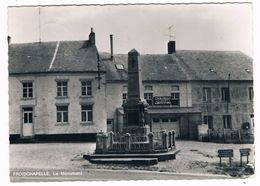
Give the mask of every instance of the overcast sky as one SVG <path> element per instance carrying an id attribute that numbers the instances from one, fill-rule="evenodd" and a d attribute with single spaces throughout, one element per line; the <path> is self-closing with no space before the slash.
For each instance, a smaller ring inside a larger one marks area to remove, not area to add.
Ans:
<path id="1" fill-rule="evenodd" d="M 109 34 L 114 34 L 114 53 L 126 53 L 135 47 L 140 53 L 166 53 L 169 36 L 168 27 L 173 25 L 173 32 L 175 36 L 177 49 L 208 50 L 238 50 L 243 52 L 250 56 L 253 56 L 253 29 L 253 21 L 252 8 L 251 4 L 192 4 L 186 5 L 180 4 L 178 5 L 127 5 L 97 6 L 64 6 L 40 7 L 40 18 L 39 16 L 39 7 L 12 7 L 8 9 L 8 33 L 12 38 L 12 43 L 19 43 L 38 42 L 41 34 L 41 41 L 76 40 L 83 40 L 88 39 L 88 35 L 92 26 L 96 35 L 96 45 L 100 51 L 109 51 Z"/>

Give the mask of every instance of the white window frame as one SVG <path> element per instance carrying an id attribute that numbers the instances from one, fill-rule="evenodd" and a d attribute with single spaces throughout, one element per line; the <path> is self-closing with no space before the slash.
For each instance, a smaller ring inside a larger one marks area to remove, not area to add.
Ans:
<path id="1" fill-rule="evenodd" d="M 84 123 L 92 123 L 93 121 L 93 105 L 87 105 L 83 104 L 85 105 L 81 105 L 81 122 Z M 83 108 L 85 107 L 90 107 L 88 108 Z M 90 114 L 91 116 L 88 115 Z M 84 114 L 84 118 L 83 116 Z"/>
<path id="2" fill-rule="evenodd" d="M 33 98 L 33 81 L 23 81 L 22 84 L 23 88 L 22 97 L 25 98 Z M 31 84 L 31 86 L 28 85 Z"/>
<path id="3" fill-rule="evenodd" d="M 66 80 L 58 80 L 56 81 L 57 85 L 57 97 L 67 97 L 68 95 L 68 81 Z M 61 85 L 58 84 L 61 83 Z"/>
<path id="4" fill-rule="evenodd" d="M 211 95 L 211 88 L 207 87 L 203 87 L 203 102 L 205 102 L 210 103 L 212 98 Z"/>
<path id="5" fill-rule="evenodd" d="M 56 105 L 56 113 L 57 117 L 56 119 L 57 123 L 68 123 L 69 121 L 69 109 L 68 105 Z M 65 110 L 60 108 L 62 107 L 66 108 Z M 60 115 L 60 121 L 59 118 L 59 113 Z"/>
<path id="6" fill-rule="evenodd" d="M 92 96 L 92 81 L 90 80 L 81 80 L 81 95 L 84 96 Z"/>
<path id="7" fill-rule="evenodd" d="M 228 129 L 232 129 L 232 116 L 230 115 L 223 115 L 223 128 Z"/>
<path id="8" fill-rule="evenodd" d="M 153 92 L 145 92 L 144 94 L 144 98 L 151 107 L 153 104 Z"/>

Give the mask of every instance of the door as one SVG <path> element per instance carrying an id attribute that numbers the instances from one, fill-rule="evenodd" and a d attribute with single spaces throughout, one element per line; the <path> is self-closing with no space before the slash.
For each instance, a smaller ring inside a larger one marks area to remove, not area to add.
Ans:
<path id="1" fill-rule="evenodd" d="M 33 137 L 34 134 L 33 129 L 33 108 L 31 107 L 25 107 L 27 108 L 23 108 L 23 114 L 22 131 L 22 136 L 25 137 Z"/>

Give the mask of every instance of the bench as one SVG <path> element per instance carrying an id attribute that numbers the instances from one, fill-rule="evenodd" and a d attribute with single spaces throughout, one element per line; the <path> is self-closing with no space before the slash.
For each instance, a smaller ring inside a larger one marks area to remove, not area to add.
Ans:
<path id="1" fill-rule="evenodd" d="M 239 150 L 240 152 L 240 165 L 242 166 L 243 161 L 242 163 L 242 157 L 245 156 L 247 157 L 247 163 L 249 163 L 249 161 L 248 157 L 250 154 L 251 149 L 249 148 L 244 148 Z"/>
<path id="2" fill-rule="evenodd" d="M 220 166 L 222 166 L 222 158 L 229 158 L 229 164 L 231 167 L 231 159 L 233 156 L 233 149 L 221 149 L 219 150 L 218 151 L 218 156 L 220 159 Z"/>

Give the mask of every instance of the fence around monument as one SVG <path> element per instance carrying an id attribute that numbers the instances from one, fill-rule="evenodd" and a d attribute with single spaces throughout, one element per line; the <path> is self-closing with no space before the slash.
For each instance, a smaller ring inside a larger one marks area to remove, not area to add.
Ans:
<path id="1" fill-rule="evenodd" d="M 171 149 L 175 148 L 175 135 L 174 137 L 175 132 L 174 131 L 166 133 L 167 132 L 161 132 L 149 133 L 148 135 L 140 136 L 132 134 L 132 135 L 128 133 L 127 134 L 115 133 L 111 132 L 107 133 L 98 133 L 97 135 L 96 148 L 96 153 L 145 153 L 162 152 L 166 152 Z"/>

